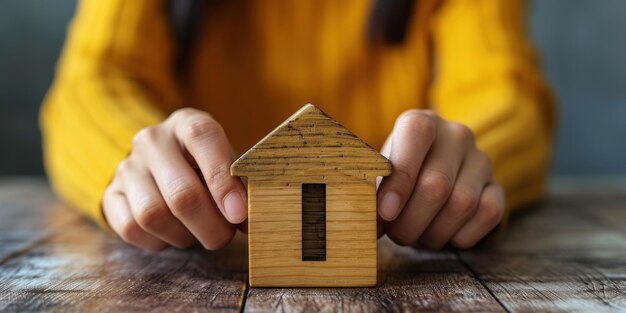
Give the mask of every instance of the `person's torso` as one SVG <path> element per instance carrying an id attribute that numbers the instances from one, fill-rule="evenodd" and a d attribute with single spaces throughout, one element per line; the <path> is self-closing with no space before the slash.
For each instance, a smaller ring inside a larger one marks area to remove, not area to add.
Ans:
<path id="1" fill-rule="evenodd" d="M 397 116 L 406 109 L 427 106 L 427 90 L 430 80 L 430 52 L 427 23 L 434 1 L 419 1 L 411 18 L 406 39 L 399 45 L 385 44 L 374 45 L 368 39 L 366 32 L 371 12 L 372 2 L 360 0 L 243 1 L 224 1 L 205 7 L 188 67 L 185 105 L 201 108 L 211 113 L 223 126 L 236 149 L 242 153 L 305 103 L 314 103 L 374 147 L 379 148 L 390 131 Z"/>

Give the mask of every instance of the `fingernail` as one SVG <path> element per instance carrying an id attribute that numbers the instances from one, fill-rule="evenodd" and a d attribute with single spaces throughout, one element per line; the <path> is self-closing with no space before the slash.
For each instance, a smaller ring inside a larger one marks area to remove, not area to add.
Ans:
<path id="1" fill-rule="evenodd" d="M 227 195 L 224 201 L 224 207 L 228 220 L 232 223 L 239 223 L 246 219 L 247 212 L 246 205 L 243 198 L 239 192 L 233 191 Z"/>
<path id="2" fill-rule="evenodd" d="M 397 216 L 399 212 L 400 206 L 400 198 L 398 194 L 394 192 L 389 192 L 384 195 L 381 204 L 380 213 L 382 218 L 388 221 L 394 220 Z"/>

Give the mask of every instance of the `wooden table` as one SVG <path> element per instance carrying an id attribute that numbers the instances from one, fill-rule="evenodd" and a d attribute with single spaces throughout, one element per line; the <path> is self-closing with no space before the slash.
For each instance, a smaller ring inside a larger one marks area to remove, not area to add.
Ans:
<path id="1" fill-rule="evenodd" d="M 0 178 L 0 311 L 58 311 L 63 312 L 116 311 L 239 311 L 254 312 L 277 311 L 409 311 L 477 311 L 484 312 L 523 311 L 579 311 L 583 312 L 626 311 L 626 183 L 601 184 L 589 188 L 584 181 L 556 185 L 545 203 L 513 219 L 505 233 L 474 250 L 430 252 L 398 247 L 383 238 L 379 243 L 379 285 L 375 288 L 276 288 L 248 288 L 247 283 L 247 260 L 244 237 L 240 236 L 227 248 L 216 253 L 199 249 L 181 250 L 171 249 L 155 254 L 136 249 L 101 231 L 58 202 L 43 179 L 35 178 Z"/>

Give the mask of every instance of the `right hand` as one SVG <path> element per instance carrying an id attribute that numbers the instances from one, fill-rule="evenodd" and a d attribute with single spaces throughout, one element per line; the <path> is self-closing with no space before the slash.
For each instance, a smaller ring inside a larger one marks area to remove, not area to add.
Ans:
<path id="1" fill-rule="evenodd" d="M 231 241 L 238 225 L 247 219 L 246 193 L 244 185 L 240 179 L 230 175 L 230 166 L 235 155 L 222 127 L 208 113 L 190 108 L 183 108 L 174 112 L 161 124 L 143 129 L 134 137 L 131 154 L 119 164 L 116 174 L 105 192 L 102 204 L 104 215 L 112 229 L 125 241 L 146 250 L 157 251 L 170 246 L 185 248 L 199 241 L 207 250 L 220 249 Z"/>

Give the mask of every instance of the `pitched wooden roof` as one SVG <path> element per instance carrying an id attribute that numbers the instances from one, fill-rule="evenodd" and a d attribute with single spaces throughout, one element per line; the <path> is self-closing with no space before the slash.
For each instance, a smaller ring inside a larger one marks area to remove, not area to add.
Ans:
<path id="1" fill-rule="evenodd" d="M 344 179 L 348 177 L 354 177 L 367 180 L 373 179 L 377 176 L 386 176 L 391 174 L 391 165 L 390 161 L 334 120 L 312 104 L 307 104 L 275 129 L 231 165 L 231 175 L 253 177 L 257 179 L 274 179 L 279 176 L 287 176 L 291 178 L 298 175 L 304 181 L 313 176 L 321 177 L 325 180 L 332 178 L 337 179 Z"/>

